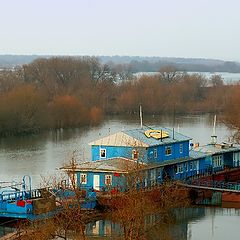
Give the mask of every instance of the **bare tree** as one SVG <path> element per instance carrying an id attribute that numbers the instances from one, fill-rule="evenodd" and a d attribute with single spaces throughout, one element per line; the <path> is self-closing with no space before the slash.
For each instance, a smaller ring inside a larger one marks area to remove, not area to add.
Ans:
<path id="1" fill-rule="evenodd" d="M 179 80 L 181 76 L 181 75 L 177 70 L 175 67 L 168 65 L 163 67 L 162 67 L 159 72 L 160 74 L 160 81 L 164 82 L 162 83 L 167 83 L 169 84 L 179 81 Z"/>

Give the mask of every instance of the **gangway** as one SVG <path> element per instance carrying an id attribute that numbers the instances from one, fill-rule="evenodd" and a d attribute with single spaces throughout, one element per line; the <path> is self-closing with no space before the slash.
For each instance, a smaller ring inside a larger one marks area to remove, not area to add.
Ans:
<path id="1" fill-rule="evenodd" d="M 189 188 L 207 190 L 217 191 L 221 192 L 238 193 L 240 194 L 240 183 L 236 182 L 215 181 L 210 180 L 195 179 L 193 180 L 189 180 L 177 183 L 179 184 L 177 185 L 183 186 Z"/>

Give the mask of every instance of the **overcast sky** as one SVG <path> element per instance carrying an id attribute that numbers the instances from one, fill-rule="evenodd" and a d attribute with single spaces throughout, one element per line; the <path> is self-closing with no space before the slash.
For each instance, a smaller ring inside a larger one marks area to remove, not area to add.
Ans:
<path id="1" fill-rule="evenodd" d="M 210 58 L 240 61 L 240 0 L 235 0 L 0 0 L 0 54 L 46 54 L 69 55 L 123 55 L 146 56 L 179 57 Z"/>

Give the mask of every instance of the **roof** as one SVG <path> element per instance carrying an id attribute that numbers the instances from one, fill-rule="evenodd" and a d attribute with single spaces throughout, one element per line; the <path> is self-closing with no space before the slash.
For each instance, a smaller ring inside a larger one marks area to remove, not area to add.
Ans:
<path id="1" fill-rule="evenodd" d="M 127 172 L 136 170 L 140 165 L 140 169 L 151 169 L 159 167 L 163 167 L 169 165 L 187 162 L 192 161 L 203 158 L 209 154 L 202 153 L 197 151 L 191 150 L 190 152 L 190 156 L 188 157 L 180 158 L 161 162 L 151 163 L 145 164 L 147 163 L 140 163 L 136 161 L 130 159 L 124 158 L 113 158 L 106 160 L 99 160 L 90 162 L 86 162 L 78 164 L 77 165 L 75 169 L 78 173 L 78 171 L 85 172 L 110 172 L 127 173 Z M 61 168 L 62 169 L 66 171 L 71 170 L 71 166 L 66 166 Z"/>
<path id="2" fill-rule="evenodd" d="M 151 169 L 159 167 L 169 166 L 170 165 L 184 163 L 186 162 L 198 160 L 208 155 L 203 153 L 191 150 L 189 153 L 190 153 L 190 156 L 188 157 L 174 159 L 165 161 L 158 163 L 151 163 L 144 166 L 144 169 Z"/>
<path id="3" fill-rule="evenodd" d="M 88 144 L 91 145 L 95 145 L 112 146 L 130 146 L 143 147 L 147 147 L 149 146 L 145 143 L 123 132 L 118 132 L 114 134 L 113 134 L 95 141 L 94 141 Z"/>
<path id="4" fill-rule="evenodd" d="M 125 130 L 111 135 L 92 142 L 88 144 L 92 145 L 100 146 L 98 145 L 107 146 L 125 146 L 146 147 L 170 144 L 170 143 L 186 141 L 190 140 L 191 138 L 181 134 L 171 129 L 155 126 L 151 126 L 153 127 L 145 127 L 137 129 L 129 130 Z M 147 136 L 146 131 L 149 131 L 149 128 L 153 132 L 157 133 L 158 135 L 159 138 L 152 136 Z M 159 137 L 162 134 L 163 137 Z"/>
<path id="5" fill-rule="evenodd" d="M 142 165 L 140 166 L 145 165 L 145 164 L 132 160 L 124 158 L 114 158 L 106 160 L 102 160 L 87 162 L 81 163 L 76 165 L 75 171 L 90 172 L 111 172 L 126 173 L 133 170 L 136 170 L 137 166 Z M 61 168 L 63 170 L 68 171 L 72 170 L 71 166 L 66 166 Z"/>
<path id="6" fill-rule="evenodd" d="M 212 154 L 205 152 L 204 152 L 193 150 L 189 150 L 189 156 L 194 159 L 195 159 L 203 158 Z"/>
<path id="7" fill-rule="evenodd" d="M 201 152 L 207 154 L 219 154 L 229 152 L 240 151 L 240 146 L 238 145 L 229 144 L 225 143 L 221 143 L 223 144 L 209 144 L 197 147 L 196 149 L 195 147 L 195 151 Z"/>

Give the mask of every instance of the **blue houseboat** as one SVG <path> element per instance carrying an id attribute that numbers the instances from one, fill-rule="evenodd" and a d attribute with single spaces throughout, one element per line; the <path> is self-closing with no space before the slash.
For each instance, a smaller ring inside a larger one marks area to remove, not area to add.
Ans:
<path id="1" fill-rule="evenodd" d="M 51 193 L 45 189 L 31 189 L 31 178 L 28 176 L 24 176 L 21 183 L 12 182 L 6 183 L 0 183 L 0 218 L 5 218 L 5 217 L 9 218 L 24 219 L 34 220 L 49 217 L 53 215 L 56 209 L 56 205 L 55 196 Z"/>
<path id="2" fill-rule="evenodd" d="M 75 176 L 78 186 L 82 188 L 92 188 L 97 191 L 104 191 L 108 189 L 116 190 L 120 191 L 125 189 L 127 185 L 127 181 L 126 176 L 130 173 L 135 172 L 140 169 L 141 175 L 137 180 L 142 187 L 148 187 L 162 182 L 167 179 L 178 180 L 182 180 L 197 175 L 208 172 L 210 173 L 220 171 L 227 167 L 240 167 L 240 147 L 225 143 L 219 144 L 215 143 L 215 138 L 213 143 L 200 147 L 190 143 L 191 138 L 183 135 L 169 128 L 156 127 L 143 127 L 138 129 L 121 131 L 90 143 L 92 154 L 92 161 L 83 163 L 77 164 L 75 171 Z M 69 170 L 67 166 L 64 170 Z"/>
<path id="3" fill-rule="evenodd" d="M 57 213 L 63 209 L 61 203 L 68 201 L 72 204 L 72 201 L 76 195 L 72 188 L 68 186 L 62 182 L 61 186 L 55 188 L 51 188 L 32 189 L 31 184 L 31 180 L 30 176 L 24 176 L 21 183 L 11 182 L 0 182 L 0 218 L 6 218 L 23 219 L 34 220 L 47 218 L 52 217 Z M 92 209 L 96 207 L 96 192 L 90 191 L 84 191 L 80 199 L 78 199 L 78 203 L 80 203 L 82 209 Z"/>

